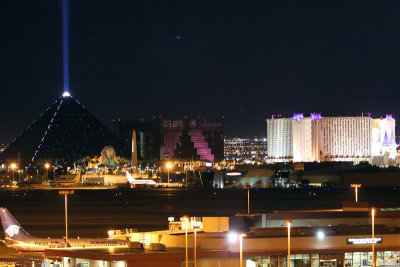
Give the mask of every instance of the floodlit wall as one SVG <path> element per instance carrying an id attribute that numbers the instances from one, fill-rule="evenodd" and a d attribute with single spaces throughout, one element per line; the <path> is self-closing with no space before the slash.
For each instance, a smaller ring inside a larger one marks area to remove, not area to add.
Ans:
<path id="1" fill-rule="evenodd" d="M 312 143 L 312 123 L 311 118 L 301 118 L 303 119 L 293 120 L 293 162 L 313 162 Z"/>
<path id="2" fill-rule="evenodd" d="M 203 231 L 206 232 L 220 232 L 229 231 L 229 217 L 204 217 L 202 218 L 203 226 Z"/>

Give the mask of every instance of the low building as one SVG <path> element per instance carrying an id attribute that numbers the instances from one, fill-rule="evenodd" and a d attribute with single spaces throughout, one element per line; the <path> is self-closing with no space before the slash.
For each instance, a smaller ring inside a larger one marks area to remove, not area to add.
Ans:
<path id="1" fill-rule="evenodd" d="M 269 214 L 246 214 L 229 217 L 229 231 L 224 227 L 209 227 L 205 229 L 199 229 L 196 236 L 196 261 L 198 267 L 227 266 L 239 266 L 240 244 L 238 234 L 244 231 L 246 235 L 242 238 L 243 266 L 272 267 L 283 267 L 287 265 L 288 255 L 288 233 L 285 220 L 290 219 L 292 223 L 290 234 L 290 266 L 310 267 L 327 266 L 372 266 L 372 243 L 374 241 L 376 266 L 394 266 L 399 264 L 400 252 L 400 213 L 378 208 L 374 227 L 375 233 L 374 239 L 371 238 L 372 227 L 368 205 L 360 205 L 359 211 L 346 212 L 341 209 L 337 210 L 317 211 L 276 212 Z M 46 250 L 46 256 L 52 256 L 63 257 L 64 267 L 77 266 L 185 266 L 186 256 L 185 249 L 187 244 L 189 266 L 193 266 L 195 237 L 193 231 L 188 232 L 187 239 L 185 233 L 178 234 L 167 231 L 147 232 L 153 236 L 147 241 L 162 244 L 162 246 L 151 246 L 144 250 L 127 249 L 117 250 L 104 249 L 98 250 Z M 161 251 L 153 251 L 151 247 L 166 247 Z M 128 238 L 139 233 L 130 233 L 119 238 Z M 226 225 L 226 219 L 213 221 Z M 181 221 L 184 230 L 185 221 Z M 133 242 L 142 242 L 138 239 Z M 252 224 L 247 223 L 252 220 Z"/>

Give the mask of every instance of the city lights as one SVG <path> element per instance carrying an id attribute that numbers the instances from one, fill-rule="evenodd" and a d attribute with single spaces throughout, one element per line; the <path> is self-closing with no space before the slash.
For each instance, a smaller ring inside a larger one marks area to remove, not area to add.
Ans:
<path id="1" fill-rule="evenodd" d="M 264 159 L 267 155 L 267 145 L 266 138 L 228 138 L 224 140 L 224 148 L 225 160 L 229 161 L 240 162 L 249 162 L 264 161 Z"/>
<path id="2" fill-rule="evenodd" d="M 280 1 L 240 1 L 199 1 L 195 3 L 155 1 L 83 1 L 57 0 L 47 4 L 6 2 L 1 8 L 2 65 L 1 88 L 6 94 L 0 99 L 3 112 L 0 145 L 0 266 L 125 267 L 129 266 L 234 267 L 351 267 L 400 266 L 400 142 L 395 116 L 400 116 L 397 94 L 400 87 L 397 38 L 400 1 L 347 1 L 343 3 L 320 1 L 316 4 L 305 1 L 293 4 Z M 87 109 L 77 98 L 89 104 Z"/>

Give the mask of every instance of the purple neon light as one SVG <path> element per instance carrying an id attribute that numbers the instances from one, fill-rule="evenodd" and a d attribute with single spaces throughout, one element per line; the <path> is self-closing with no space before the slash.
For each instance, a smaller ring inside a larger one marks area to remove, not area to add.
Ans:
<path id="1" fill-rule="evenodd" d="M 386 130 L 385 133 L 384 140 L 382 144 L 384 146 L 390 146 L 390 144 L 388 138 Z"/>
<path id="2" fill-rule="evenodd" d="M 312 113 L 310 114 L 311 120 L 322 119 L 323 118 L 320 113 Z"/>
<path id="3" fill-rule="evenodd" d="M 304 117 L 303 113 L 296 113 L 298 114 L 295 113 L 292 118 L 292 120 L 299 120 L 304 118 Z"/>
<path id="4" fill-rule="evenodd" d="M 387 114 L 386 116 L 386 120 L 391 121 L 395 119 L 393 117 L 392 114 Z"/>
<path id="5" fill-rule="evenodd" d="M 214 160 L 214 156 L 211 151 L 211 150 L 208 146 L 208 144 L 203 135 L 201 130 L 193 129 L 189 129 L 188 133 L 191 138 L 191 140 L 194 145 L 194 147 L 197 151 L 197 155 L 200 156 L 200 160 L 205 160 L 213 162 Z"/>

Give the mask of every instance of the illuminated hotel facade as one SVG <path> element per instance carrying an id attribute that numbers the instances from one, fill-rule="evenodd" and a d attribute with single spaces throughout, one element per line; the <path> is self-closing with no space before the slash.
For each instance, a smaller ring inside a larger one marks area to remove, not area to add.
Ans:
<path id="1" fill-rule="evenodd" d="M 280 119 L 275 119 L 267 120 L 267 137 L 268 151 L 268 155 L 274 155 L 274 157 L 279 159 L 288 160 L 293 158 L 293 150 L 292 123 L 292 119 L 288 118 L 282 118 Z"/>
<path id="2" fill-rule="evenodd" d="M 291 161 L 295 162 L 350 161 L 357 163 L 365 161 L 378 165 L 387 166 L 395 164 L 397 143 L 395 141 L 395 120 L 392 115 L 388 115 L 384 118 L 372 119 L 370 115 L 358 117 L 323 117 L 319 114 L 312 113 L 310 117 L 306 117 L 302 114 L 296 114 L 291 118 L 277 118 L 273 115 L 267 122 L 268 162 L 286 162 Z"/>
<path id="3" fill-rule="evenodd" d="M 135 120 L 131 121 L 119 120 L 113 120 L 115 133 L 125 142 L 126 146 L 130 146 L 132 141 L 132 132 L 135 130 L 137 136 L 136 149 L 139 162 L 153 162 L 170 160 L 179 161 L 197 161 L 218 162 L 224 160 L 224 117 L 212 118 L 205 118 L 199 117 L 193 118 L 185 116 L 183 119 L 166 119 L 159 117 L 155 117 L 149 120 Z"/>

